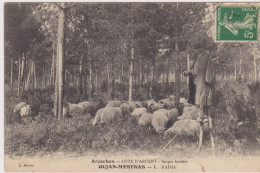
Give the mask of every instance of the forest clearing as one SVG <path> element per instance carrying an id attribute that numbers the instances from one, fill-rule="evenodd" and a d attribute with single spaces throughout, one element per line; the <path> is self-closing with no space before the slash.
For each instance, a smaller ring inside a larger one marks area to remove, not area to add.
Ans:
<path id="1" fill-rule="evenodd" d="M 73 157 L 94 155 L 147 155 L 171 157 L 195 157 L 198 153 L 198 146 L 201 156 L 260 156 L 260 42 L 215 42 L 215 8 L 222 3 L 129 3 L 59 2 L 39 3 L 8 3 L 4 4 L 4 60 L 5 66 L 4 107 L 5 125 L 4 130 L 5 152 L 10 158 L 29 157 L 54 157 L 60 154 Z M 199 69 L 194 74 L 195 68 L 200 69 L 204 68 L 204 95 L 198 98 L 200 86 Z M 197 104 L 198 100 L 206 104 L 202 106 Z"/>

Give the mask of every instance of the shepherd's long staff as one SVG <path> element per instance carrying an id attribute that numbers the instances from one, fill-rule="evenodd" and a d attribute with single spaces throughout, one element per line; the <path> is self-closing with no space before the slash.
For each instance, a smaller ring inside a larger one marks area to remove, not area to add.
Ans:
<path id="1" fill-rule="evenodd" d="M 203 107 L 201 107 L 199 111 L 193 115 L 193 117 L 180 129 L 182 130 L 179 130 L 171 140 L 161 149 L 161 151 L 165 149 L 177 136 L 184 128 L 185 126 L 189 124 L 189 123 L 194 117 L 195 119 L 195 115 L 196 117 L 201 111 Z"/>

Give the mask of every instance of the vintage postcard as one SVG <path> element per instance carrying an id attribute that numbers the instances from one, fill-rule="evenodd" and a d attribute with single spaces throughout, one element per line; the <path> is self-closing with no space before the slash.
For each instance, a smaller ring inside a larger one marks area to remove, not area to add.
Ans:
<path id="1" fill-rule="evenodd" d="M 4 8 L 4 153 L 4 171 L 9 172 L 260 172 L 260 74 L 259 3 L 193 2 L 44 2 L 12 2 L 4 1 Z"/>

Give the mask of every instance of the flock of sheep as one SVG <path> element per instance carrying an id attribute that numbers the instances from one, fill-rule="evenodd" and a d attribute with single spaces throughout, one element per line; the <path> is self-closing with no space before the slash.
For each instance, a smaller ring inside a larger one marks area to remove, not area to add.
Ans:
<path id="1" fill-rule="evenodd" d="M 181 130 L 182 130 L 180 134 L 185 135 L 190 135 L 198 137 L 199 133 L 199 123 L 195 120 L 192 119 L 193 115 L 200 110 L 193 105 L 189 104 L 185 98 L 180 98 L 180 104 L 184 110 L 180 112 L 174 107 L 174 101 L 175 97 L 172 95 L 167 98 L 161 100 L 157 102 L 153 99 L 149 100 L 143 102 L 139 101 L 128 102 L 122 103 L 118 100 L 105 102 L 101 101 L 94 103 L 87 101 L 82 102 L 75 104 L 67 103 L 67 107 L 63 107 L 63 118 L 70 116 L 75 116 L 79 115 L 88 114 L 94 116 L 93 122 L 93 126 L 106 124 L 109 124 L 123 118 L 127 116 L 135 116 L 138 120 L 138 125 L 143 126 L 154 129 L 156 133 L 167 135 L 170 134 L 175 134 Z M 20 114 L 21 118 L 31 115 L 31 107 L 24 102 L 17 105 L 14 109 L 14 114 Z M 183 128 L 185 124 L 189 124 L 184 128 Z M 52 111 L 54 115 L 54 108 Z"/>

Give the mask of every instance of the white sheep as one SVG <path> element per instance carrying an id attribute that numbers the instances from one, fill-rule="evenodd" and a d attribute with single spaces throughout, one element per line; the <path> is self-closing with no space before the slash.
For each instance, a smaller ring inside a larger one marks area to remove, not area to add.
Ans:
<path id="1" fill-rule="evenodd" d="M 26 105 L 22 107 L 20 112 L 20 116 L 22 117 L 26 117 L 31 115 L 31 105 Z"/>
<path id="2" fill-rule="evenodd" d="M 133 112 L 136 107 L 136 104 L 132 102 L 127 102 L 122 104 L 121 103 L 120 108 L 122 112 L 122 115 L 127 115 Z"/>
<path id="3" fill-rule="evenodd" d="M 143 103 L 141 101 L 134 101 L 134 102 L 132 102 L 133 103 L 136 105 L 137 108 L 140 108 L 143 107 Z M 131 103 L 131 102 L 130 103 Z"/>
<path id="4" fill-rule="evenodd" d="M 113 100 L 115 101 L 108 101 L 106 105 L 106 107 L 120 107 L 121 103 L 121 101 L 117 100 Z"/>
<path id="5" fill-rule="evenodd" d="M 167 117 L 168 115 L 168 110 L 164 109 L 160 109 L 156 110 L 153 114 L 153 115 L 160 114 L 161 114 L 161 113 L 166 115 Z"/>
<path id="6" fill-rule="evenodd" d="M 182 97 L 181 99 L 180 97 L 179 103 L 183 103 L 185 105 L 189 104 L 187 99 Z"/>
<path id="7" fill-rule="evenodd" d="M 199 138 L 200 128 L 200 124 L 196 120 L 186 119 L 182 119 L 184 120 L 179 120 L 174 123 L 169 129 L 165 131 L 164 136 L 165 137 L 167 137 L 169 135 L 174 135 L 178 133 L 180 131 L 179 135 L 181 136 L 192 137 L 194 136 L 198 138 L 197 139 Z M 184 125 L 187 124 L 186 126 Z"/>
<path id="8" fill-rule="evenodd" d="M 93 121 L 93 126 L 94 126 L 99 123 L 100 124 L 108 124 L 114 120 L 115 118 L 120 119 L 121 117 L 121 109 L 117 107 L 104 107 L 106 108 L 102 108 L 98 110 Z"/>
<path id="9" fill-rule="evenodd" d="M 184 119 L 192 119 L 195 114 L 196 116 L 197 112 L 201 109 L 199 108 L 194 105 L 184 105 L 184 107 L 182 115 L 179 117 L 177 118 L 181 120 Z M 196 119 L 196 117 L 193 118 Z"/>
<path id="10" fill-rule="evenodd" d="M 142 114 L 147 113 L 147 109 L 143 107 L 142 108 L 138 108 L 134 109 L 134 111 L 130 114 L 133 116 L 139 116 L 139 118 Z"/>
<path id="11" fill-rule="evenodd" d="M 159 103 L 151 103 L 150 106 L 150 110 L 151 108 L 152 112 L 154 112 L 160 109 L 164 109 L 165 107 L 163 104 Z"/>
<path id="12" fill-rule="evenodd" d="M 152 118 L 152 125 L 157 133 L 159 133 L 159 134 L 165 131 L 167 123 L 168 123 L 168 119 L 167 114 L 168 116 L 168 112 L 167 110 L 163 111 L 165 110 L 157 110 L 159 111 L 155 111 Z"/>
<path id="13" fill-rule="evenodd" d="M 172 121 L 173 122 L 177 120 L 178 118 L 178 110 L 176 108 L 172 108 L 174 109 L 168 110 L 167 118 L 168 116 L 169 121 Z"/>
<path id="14" fill-rule="evenodd" d="M 149 108 L 152 103 L 156 103 L 154 99 L 149 100 L 145 101 L 146 107 Z"/>
<path id="15" fill-rule="evenodd" d="M 150 113 L 146 113 L 142 114 L 138 121 L 138 124 L 143 126 L 147 126 L 151 125 L 151 123 L 153 115 Z"/>
<path id="16" fill-rule="evenodd" d="M 88 113 L 86 114 L 90 113 L 90 111 L 92 104 L 90 102 L 86 101 L 78 103 L 78 107 L 81 108 L 82 108 L 82 113 Z"/>
<path id="17" fill-rule="evenodd" d="M 173 95 L 171 95 L 168 97 L 170 101 L 175 101 L 175 96 Z"/>
<path id="18" fill-rule="evenodd" d="M 174 108 L 174 101 L 172 101 L 169 99 L 163 99 L 161 100 L 157 103 L 163 104 L 166 109 L 170 109 Z"/>
<path id="19" fill-rule="evenodd" d="M 75 104 L 67 103 L 69 111 L 69 114 L 73 116 L 80 115 L 83 113 L 83 109 L 82 105 Z"/>
<path id="20" fill-rule="evenodd" d="M 20 113 L 22 107 L 23 107 L 27 104 L 25 102 L 21 102 L 15 106 L 13 113 L 15 114 Z"/>

